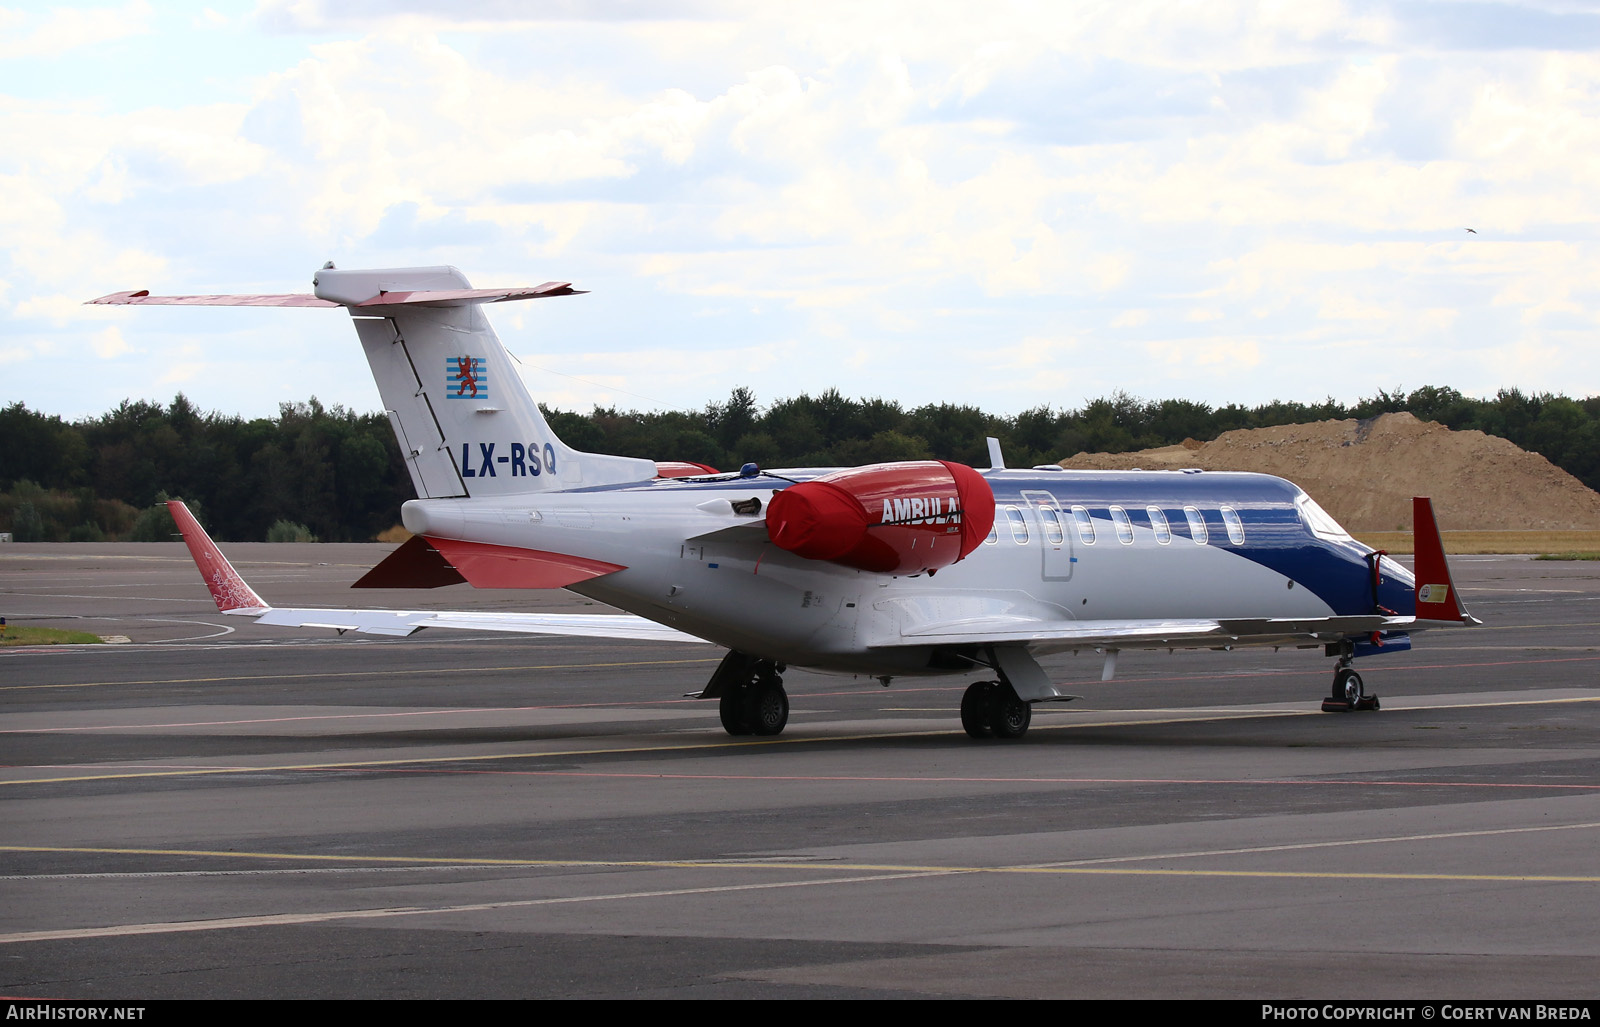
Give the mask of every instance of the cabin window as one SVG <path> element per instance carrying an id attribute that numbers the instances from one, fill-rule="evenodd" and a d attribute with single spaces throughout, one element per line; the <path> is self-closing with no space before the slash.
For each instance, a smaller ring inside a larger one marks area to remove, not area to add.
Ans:
<path id="1" fill-rule="evenodd" d="M 1047 540 L 1054 545 L 1060 545 L 1064 540 L 1064 533 L 1058 512 L 1053 506 L 1036 506 Z"/>
<path id="2" fill-rule="evenodd" d="M 1095 541 L 1095 533 L 1091 517 L 1087 509 L 1081 506 L 1072 506 L 1071 511 L 1079 540 L 1083 545 L 1093 545 Z"/>
<path id="3" fill-rule="evenodd" d="M 1148 516 L 1158 544 L 1165 545 L 1169 544 L 1171 540 L 1171 531 L 1165 515 L 1159 507 L 1150 506 L 1145 509 Z"/>
<path id="4" fill-rule="evenodd" d="M 1222 506 L 1220 511 L 1231 543 L 1235 545 L 1242 545 L 1244 541 L 1244 528 L 1240 516 L 1232 507 Z"/>
<path id="5" fill-rule="evenodd" d="M 1130 518 L 1124 509 L 1113 505 L 1110 509 L 1111 517 L 1114 523 L 1119 542 L 1124 545 L 1131 545 L 1134 540 L 1134 534 Z"/>
<path id="6" fill-rule="evenodd" d="M 997 528 L 992 522 L 991 528 L 986 539 L 984 540 L 985 544 L 992 545 L 996 544 L 998 540 L 998 533 Z"/>
<path id="7" fill-rule="evenodd" d="M 1028 543 L 1029 534 L 1025 518 L 1019 509 L 1013 506 L 1007 506 L 1005 510 L 1013 539 L 1019 545 Z"/>
<path id="8" fill-rule="evenodd" d="M 1197 509 L 1186 505 L 1184 512 L 1188 524 L 1190 535 L 1196 544 L 1203 545 L 1208 542 L 1208 532 L 1203 517 Z"/>

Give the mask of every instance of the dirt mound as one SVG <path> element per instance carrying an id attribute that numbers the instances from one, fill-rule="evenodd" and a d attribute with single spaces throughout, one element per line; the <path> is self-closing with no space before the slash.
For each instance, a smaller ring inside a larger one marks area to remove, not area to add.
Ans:
<path id="1" fill-rule="evenodd" d="M 1510 442 L 1478 431 L 1455 432 L 1435 422 L 1422 422 L 1407 412 L 1360 421 L 1353 419 L 1228 432 L 1203 445 L 1187 439 L 1183 444 L 1125 454 L 1081 453 L 1060 462 L 1065 467 L 1081 469 L 1174 469 L 1182 467 L 1270 473 L 1296 482 L 1352 532 L 1410 529 L 1412 496 L 1431 496 L 1442 527 L 1452 530 L 1572 529 L 1600 530 L 1600 495 L 1540 455 L 1524 451 Z"/>

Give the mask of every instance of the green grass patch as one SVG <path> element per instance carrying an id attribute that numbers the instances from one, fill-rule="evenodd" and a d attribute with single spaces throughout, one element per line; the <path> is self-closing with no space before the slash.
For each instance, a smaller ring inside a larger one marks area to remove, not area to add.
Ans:
<path id="1" fill-rule="evenodd" d="M 86 632 L 32 627 L 7 626 L 0 634 L 0 646 L 58 645 L 63 644 L 97 644 L 103 641 L 98 635 Z"/>
<path id="2" fill-rule="evenodd" d="M 1566 552 L 1544 553 L 1535 556 L 1535 560 L 1548 561 L 1593 561 L 1600 560 L 1600 551 L 1570 551 Z"/>

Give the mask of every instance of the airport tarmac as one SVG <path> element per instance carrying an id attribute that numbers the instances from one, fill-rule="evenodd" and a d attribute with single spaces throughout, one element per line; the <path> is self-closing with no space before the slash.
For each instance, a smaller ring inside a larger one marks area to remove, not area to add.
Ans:
<path id="1" fill-rule="evenodd" d="M 1123 654 L 1112 683 L 1092 656 L 1048 658 L 1046 668 L 1084 698 L 1038 709 L 1021 742 L 969 741 L 956 719 L 964 677 L 873 682 L 790 671 L 791 723 L 780 739 L 729 738 L 712 703 L 691 700 L 722 653 L 706 646 L 433 632 L 390 640 L 264 628 L 216 613 L 181 545 L 0 545 L 0 613 L 11 622 L 129 636 L 129 644 L 0 651 L 0 994 L 26 998 L 844 997 L 1597 998 L 1600 938 L 1600 563 L 1539 563 L 1524 557 L 1456 557 L 1456 582 L 1485 628 L 1426 633 L 1413 651 L 1363 660 L 1359 669 L 1384 702 L 1380 713 L 1320 714 L 1333 663 L 1312 650 Z M 384 546 L 225 545 L 239 570 L 270 601 L 293 604 L 604 612 L 567 593 L 349 591 Z"/>

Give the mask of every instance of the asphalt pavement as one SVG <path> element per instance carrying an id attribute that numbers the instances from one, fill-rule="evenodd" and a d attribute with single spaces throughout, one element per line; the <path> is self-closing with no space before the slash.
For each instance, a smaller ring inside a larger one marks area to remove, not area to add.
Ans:
<path id="1" fill-rule="evenodd" d="M 429 632 L 399 640 L 266 628 L 216 613 L 181 545 L 0 546 L 0 613 L 13 624 L 69 627 L 131 639 L 125 644 L 0 651 L 0 994 L 25 998 L 332 997 L 734 997 L 1596 998 L 1600 922 L 1600 563 L 1539 563 L 1524 557 L 1456 557 L 1456 583 L 1485 627 L 1420 635 L 1415 649 L 1359 664 L 1381 712 L 1319 713 L 1333 667 L 1315 650 L 1123 653 L 1111 683 L 1091 656 L 1049 658 L 1046 669 L 1083 698 L 1040 708 L 1021 742 L 970 741 L 956 719 L 964 677 L 878 682 L 790 671 L 791 722 L 779 739 L 729 738 L 712 703 L 692 699 L 722 654 L 708 646 Z M 385 546 L 260 544 L 224 547 L 257 592 L 280 604 L 609 612 L 567 593 L 349 591 Z"/>

